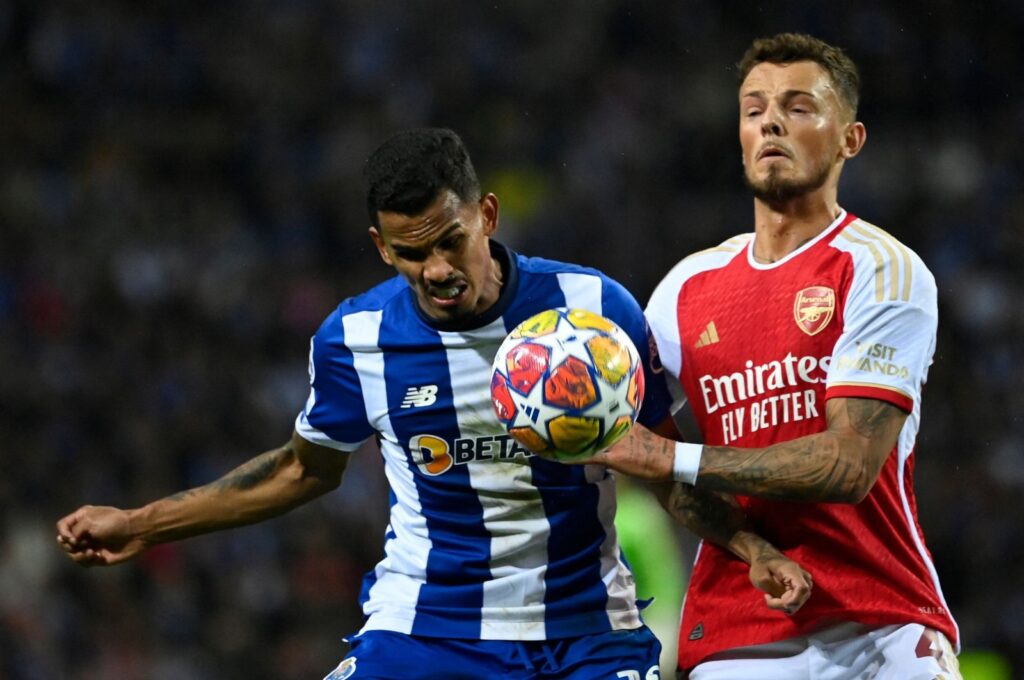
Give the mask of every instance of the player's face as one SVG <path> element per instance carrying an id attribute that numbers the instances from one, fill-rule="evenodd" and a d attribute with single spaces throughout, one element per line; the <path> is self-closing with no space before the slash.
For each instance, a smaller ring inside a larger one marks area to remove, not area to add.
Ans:
<path id="1" fill-rule="evenodd" d="M 383 260 L 406 278 L 414 291 L 421 309 L 430 317 L 442 322 L 457 321 L 483 312 L 497 301 L 501 290 L 501 269 L 490 253 L 489 238 L 497 226 L 498 207 L 497 198 L 492 194 L 487 194 L 477 202 L 463 202 L 453 191 L 445 190 L 420 214 L 411 216 L 393 212 L 378 212 L 379 228 L 370 227 L 370 232 Z"/>
<path id="2" fill-rule="evenodd" d="M 756 197 L 772 202 L 796 198 L 821 188 L 835 172 L 836 179 L 844 159 L 853 155 L 846 153 L 850 125 L 862 126 L 851 121 L 826 71 L 814 61 L 801 61 L 788 64 L 760 63 L 750 71 L 740 88 L 740 138 L 746 179 Z"/>

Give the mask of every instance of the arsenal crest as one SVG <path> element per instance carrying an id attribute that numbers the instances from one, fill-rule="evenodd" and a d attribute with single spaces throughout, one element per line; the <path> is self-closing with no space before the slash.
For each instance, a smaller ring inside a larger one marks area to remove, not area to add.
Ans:
<path id="1" fill-rule="evenodd" d="M 794 315 L 796 323 L 802 331 L 811 336 L 818 334 L 828 325 L 834 315 L 835 307 L 835 294 L 832 289 L 824 286 L 812 286 L 799 291 L 796 295 L 794 306 Z"/>

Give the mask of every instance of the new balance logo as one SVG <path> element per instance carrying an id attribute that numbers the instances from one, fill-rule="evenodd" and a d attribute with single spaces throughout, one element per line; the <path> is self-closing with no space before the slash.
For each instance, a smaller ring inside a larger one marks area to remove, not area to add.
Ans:
<path id="1" fill-rule="evenodd" d="M 695 348 L 701 348 L 719 342 L 719 337 L 713 320 L 707 326 L 705 330 L 700 335 L 699 341 L 696 343 Z"/>
<path id="2" fill-rule="evenodd" d="M 421 387 L 410 387 L 406 393 L 401 404 L 401 408 L 419 407 L 428 406 L 434 403 L 437 399 L 438 385 L 426 385 Z"/>

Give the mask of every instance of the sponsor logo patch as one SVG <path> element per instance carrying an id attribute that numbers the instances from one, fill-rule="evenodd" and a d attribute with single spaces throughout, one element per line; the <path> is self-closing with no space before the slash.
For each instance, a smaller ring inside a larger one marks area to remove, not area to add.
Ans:
<path id="1" fill-rule="evenodd" d="M 408 445 L 412 460 L 421 472 L 429 476 L 435 476 L 445 473 L 454 466 L 486 461 L 512 462 L 513 459 L 525 459 L 534 455 L 531 451 L 525 448 L 515 439 L 508 434 L 473 437 L 461 437 L 451 440 L 432 434 L 419 434 L 410 438 Z"/>

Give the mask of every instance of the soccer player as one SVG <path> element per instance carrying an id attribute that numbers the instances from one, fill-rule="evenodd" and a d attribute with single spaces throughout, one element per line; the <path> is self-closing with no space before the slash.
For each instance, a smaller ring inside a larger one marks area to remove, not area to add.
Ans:
<path id="1" fill-rule="evenodd" d="M 699 552 L 684 605 L 679 642 L 680 665 L 692 680 L 888 678 L 957 678 L 957 626 L 949 613 L 917 518 L 913 473 L 922 389 L 936 344 L 937 294 L 934 278 L 918 256 L 886 231 L 840 208 L 836 191 L 844 164 L 865 145 L 865 126 L 857 120 L 859 73 L 845 52 L 807 35 L 782 34 L 755 41 L 740 62 L 739 133 L 745 177 L 754 197 L 754 230 L 681 260 L 655 289 L 646 312 L 663 366 L 679 385 L 701 429 L 704 445 L 676 443 L 641 428 L 621 444 L 591 460 L 649 480 L 679 480 L 672 502 L 674 513 L 685 521 L 699 512 L 711 493 L 733 495 L 753 527 L 813 574 L 815 591 L 805 607 L 788 617 L 773 616 L 744 597 L 745 570 L 722 548 L 706 540 Z"/>
<path id="2" fill-rule="evenodd" d="M 361 599 L 367 619 L 348 655 L 327 678 L 556 678 L 581 680 L 656 677 L 660 643 L 641 622 L 632 576 L 620 555 L 613 524 L 615 509 L 614 476 L 601 466 L 569 467 L 533 456 L 504 432 L 489 403 L 490 365 L 500 343 L 514 326 L 543 309 L 565 306 L 584 308 L 611 318 L 625 330 L 647 358 L 647 329 L 641 308 L 623 287 L 593 269 L 520 256 L 490 239 L 498 225 L 498 199 L 482 193 L 468 153 L 453 131 L 428 129 L 399 133 L 374 152 L 365 167 L 370 235 L 384 261 L 399 275 L 338 306 L 312 339 L 309 365 L 311 392 L 290 441 L 251 460 L 217 481 L 130 510 L 86 505 L 57 522 L 58 542 L 81 565 L 110 565 L 132 558 L 154 544 L 263 520 L 313 499 L 339 486 L 350 453 L 371 437 L 379 442 L 392 494 L 383 558 L 366 578 Z M 733 548 L 752 562 L 749 575 L 773 608 L 798 608 L 810 591 L 801 567 L 749 532 L 735 532 Z M 651 425 L 665 418 L 670 399 L 664 384 L 651 379 L 640 420 Z"/>

